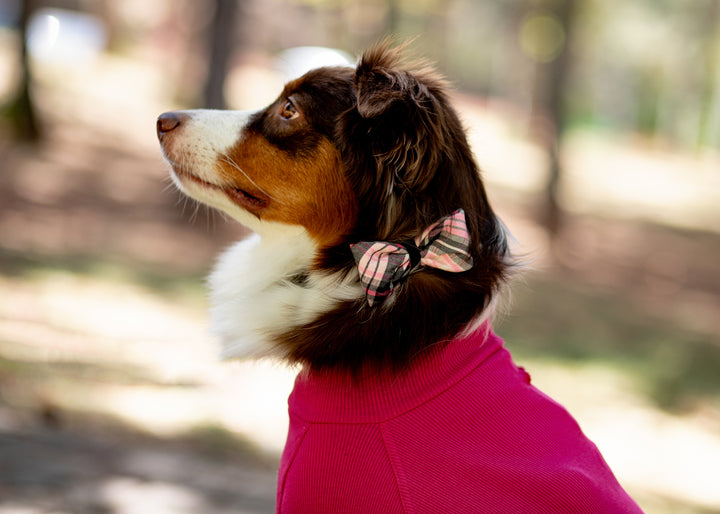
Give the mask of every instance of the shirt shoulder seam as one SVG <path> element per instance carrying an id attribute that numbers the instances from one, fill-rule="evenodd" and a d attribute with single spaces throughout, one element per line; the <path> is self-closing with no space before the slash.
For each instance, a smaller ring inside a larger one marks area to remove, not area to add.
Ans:
<path id="1" fill-rule="evenodd" d="M 289 460 L 288 464 L 285 470 L 284 474 L 279 482 L 279 489 L 277 510 L 277 514 L 281 514 L 283 504 L 285 489 L 287 482 L 287 477 L 292 467 L 302 445 L 312 424 L 306 422 L 299 440 L 295 446 L 293 453 Z"/>
<path id="2" fill-rule="evenodd" d="M 392 436 L 387 431 L 385 423 L 379 423 L 377 424 L 382 440 L 385 454 L 393 474 L 398 496 L 403 512 L 407 514 L 411 514 L 412 510 L 404 494 L 400 485 L 401 481 L 400 474 L 402 474 L 402 470 L 400 470 L 392 458 L 391 453 L 390 446 L 392 446 L 392 441 L 389 442 L 388 439 L 392 440 Z"/>

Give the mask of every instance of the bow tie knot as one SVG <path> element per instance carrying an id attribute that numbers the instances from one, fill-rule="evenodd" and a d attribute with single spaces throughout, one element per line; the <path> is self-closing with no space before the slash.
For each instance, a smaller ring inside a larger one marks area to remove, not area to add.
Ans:
<path id="1" fill-rule="evenodd" d="M 464 211 L 460 209 L 443 218 L 429 227 L 412 242 L 394 243 L 379 241 L 363 241 L 350 246 L 358 268 L 361 283 L 366 293 L 369 306 L 382 302 L 392 291 L 396 285 L 406 279 L 413 271 L 422 267 L 429 267 L 455 273 L 470 270 L 473 265 L 473 259 L 469 252 L 470 242 Z"/>

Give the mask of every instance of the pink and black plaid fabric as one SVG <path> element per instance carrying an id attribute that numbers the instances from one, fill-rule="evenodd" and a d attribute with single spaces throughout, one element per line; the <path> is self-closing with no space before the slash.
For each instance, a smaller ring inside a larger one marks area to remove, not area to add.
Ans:
<path id="1" fill-rule="evenodd" d="M 362 285 L 366 292 L 369 305 L 373 306 L 376 302 L 381 302 L 390 295 L 394 287 L 403 280 L 413 271 L 422 266 L 435 268 L 450 272 L 463 272 L 472 268 L 473 260 L 469 252 L 470 240 L 466 224 L 464 211 L 461 209 L 431 225 L 415 240 L 413 245 L 384 242 L 360 242 L 350 246 L 357 264 Z M 419 260 L 417 263 L 411 254 L 416 248 L 419 253 Z"/>

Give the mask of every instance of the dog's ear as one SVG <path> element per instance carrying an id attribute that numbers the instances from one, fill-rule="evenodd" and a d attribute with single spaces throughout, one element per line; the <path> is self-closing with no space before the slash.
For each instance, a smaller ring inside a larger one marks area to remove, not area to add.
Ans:
<path id="1" fill-rule="evenodd" d="M 355 127 L 361 129 L 356 131 L 366 141 L 365 152 L 369 148 L 373 157 L 378 180 L 385 183 L 384 190 L 390 191 L 394 190 L 420 192 L 428 186 L 445 154 L 452 134 L 449 116 L 451 111 L 445 92 L 448 84 L 428 66 L 405 64 L 401 58 L 402 47 L 391 47 L 387 41 L 370 49 L 363 54 L 355 73 L 355 85 L 357 98 Z"/>
<path id="2" fill-rule="evenodd" d="M 360 115 L 364 118 L 375 118 L 389 111 L 391 106 L 396 102 L 402 99 L 402 85 L 396 86 L 397 81 L 396 77 L 382 70 L 375 69 L 359 68 L 356 80 L 357 94 L 357 108 Z M 406 77 L 401 77 L 404 81 L 408 78 Z"/>
<path id="3" fill-rule="evenodd" d="M 402 68 L 401 61 L 401 48 L 391 48 L 387 41 L 370 49 L 364 53 L 356 70 L 355 81 L 357 96 L 357 108 L 360 115 L 364 118 L 375 118 L 394 111 L 399 114 L 402 110 L 412 109 L 413 104 L 421 104 L 431 99 L 432 95 L 427 86 L 420 81 L 414 74 Z"/>

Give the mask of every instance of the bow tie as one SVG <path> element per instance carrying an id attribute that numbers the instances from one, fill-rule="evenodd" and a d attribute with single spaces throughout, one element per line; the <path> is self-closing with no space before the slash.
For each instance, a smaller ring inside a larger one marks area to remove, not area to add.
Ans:
<path id="1" fill-rule="evenodd" d="M 370 306 L 381 302 L 390 295 L 395 286 L 404 280 L 415 270 L 425 266 L 451 272 L 462 272 L 473 268 L 473 259 L 469 252 L 470 240 L 466 224 L 464 211 L 460 209 L 450 215 L 433 224 L 412 242 L 400 243 L 362 241 L 350 246 L 358 268 L 361 283 L 366 292 L 368 302 Z"/>

